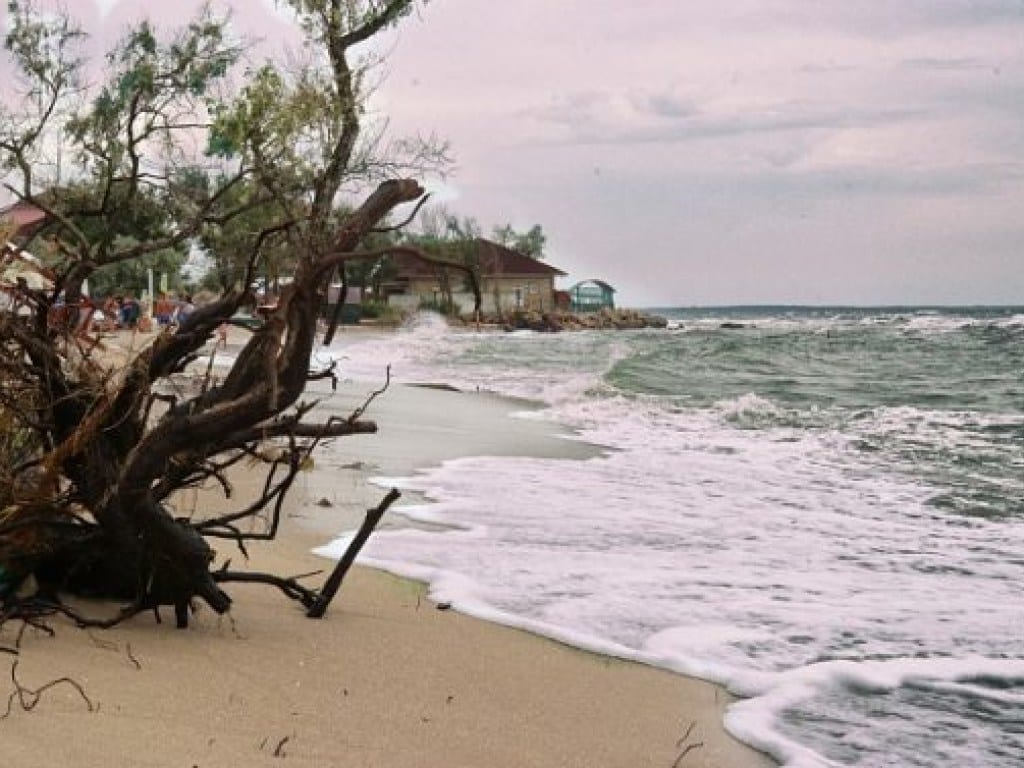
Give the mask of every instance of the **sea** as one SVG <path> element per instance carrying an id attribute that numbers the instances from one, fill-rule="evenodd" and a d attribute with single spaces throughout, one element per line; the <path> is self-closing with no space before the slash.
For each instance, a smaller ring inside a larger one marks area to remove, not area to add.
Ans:
<path id="1" fill-rule="evenodd" d="M 574 439 L 604 446 L 602 454 L 587 460 L 477 456 L 424 468 L 409 477 L 376 479 L 418 492 L 424 502 L 398 509 L 401 515 L 433 525 L 378 531 L 362 561 L 429 582 L 434 598 L 474 615 L 524 628 L 583 648 L 636 660 L 723 684 L 739 698 L 728 708 L 724 724 L 735 736 L 791 767 L 1024 767 L 1024 308 L 727 307 L 657 309 L 670 322 L 667 330 L 499 333 L 450 328 L 434 316 L 419 316 L 400 332 L 344 347 L 344 375 L 378 381 L 383 360 L 397 381 L 432 381 L 532 400 L 515 418 L 546 419 Z"/>

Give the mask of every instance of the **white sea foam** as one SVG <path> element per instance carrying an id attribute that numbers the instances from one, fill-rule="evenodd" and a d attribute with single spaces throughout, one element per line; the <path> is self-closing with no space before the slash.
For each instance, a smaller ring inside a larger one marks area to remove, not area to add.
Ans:
<path id="1" fill-rule="evenodd" d="M 737 398 L 715 402 L 714 406 L 728 420 L 739 423 L 777 418 L 782 411 L 767 398 L 760 396 L 755 393 L 747 393 Z"/>
<path id="2" fill-rule="evenodd" d="M 366 359 L 401 359 L 401 374 L 542 398 L 550 405 L 544 415 L 583 430 L 582 437 L 620 450 L 586 461 L 475 457 L 454 460 L 398 481 L 424 494 L 429 503 L 402 509 L 411 520 L 450 527 L 440 532 L 394 528 L 374 534 L 361 561 L 428 581 L 433 596 L 472 614 L 552 636 L 577 645 L 720 681 L 745 698 L 730 709 L 726 723 L 732 732 L 791 766 L 811 768 L 843 764 L 847 758 L 826 756 L 827 733 L 815 742 L 814 718 L 833 718 L 859 756 L 880 750 L 866 765 L 899 765 L 900 748 L 920 752 L 913 739 L 888 741 L 872 717 L 846 714 L 859 697 L 890 698 L 918 688 L 934 696 L 965 697 L 1020 708 L 1024 681 L 1019 638 L 1024 523 L 943 515 L 929 503 L 937 489 L 898 463 L 899 452 L 862 452 L 857 443 L 895 441 L 914 459 L 915 452 L 993 451 L 978 435 L 1024 424 L 1022 414 L 890 405 L 869 408 L 806 428 L 787 426 L 787 408 L 758 391 L 718 399 L 703 407 L 667 407 L 663 400 L 613 391 L 602 380 L 630 351 L 593 335 L 501 337 L 413 331 L 348 350 L 356 368 Z M 930 715 L 903 701 L 898 710 L 907 722 Z M 927 315 L 925 326 L 942 328 L 940 315 Z M 1013 480 L 1002 477 L 1007 493 L 1021 493 Z M 798 719 L 805 708 L 815 717 Z"/>
<path id="3" fill-rule="evenodd" d="M 389 368 L 393 380 L 400 382 L 418 381 L 429 369 L 427 362 L 449 347 L 457 336 L 437 313 L 423 312 L 414 315 L 398 330 L 367 335 L 338 335 L 330 348 L 318 347 L 313 352 L 321 365 L 337 360 L 340 375 L 346 379 L 367 382 L 380 382 Z"/>
<path id="4" fill-rule="evenodd" d="M 876 641 L 874 651 L 896 653 L 918 643 L 922 653 L 953 646 L 953 637 L 940 637 L 942 620 L 956 633 L 973 623 L 978 634 L 1012 632 L 1011 625 L 994 623 L 970 591 L 958 596 L 928 575 L 945 545 L 925 547 L 926 536 L 900 509 L 920 510 L 921 490 L 874 478 L 830 477 L 842 469 L 807 455 L 816 451 L 795 443 L 732 444 L 733 452 L 707 452 L 693 433 L 671 446 L 659 443 L 658 455 L 632 450 L 575 466 L 571 488 L 564 484 L 564 470 L 551 462 L 528 459 L 460 459 L 406 481 L 441 502 L 415 512 L 416 519 L 457 526 L 460 532 L 382 531 L 369 549 L 371 562 L 433 582 L 435 596 L 473 614 L 547 634 L 595 650 L 622 655 L 724 682 L 742 695 L 755 695 L 729 718 L 730 729 L 794 766 L 826 765 L 810 751 L 779 735 L 775 724 L 782 709 L 819 694 L 826 682 L 853 680 L 849 664 L 814 665 L 816 677 L 779 674 L 830 654 L 858 652 L 843 638 L 869 636 L 883 626 L 892 637 Z M 1013 569 L 997 562 L 990 530 L 960 531 L 955 544 L 978 552 L 978 568 L 988 571 L 978 582 L 995 601 L 1014 599 Z M 863 668 L 858 684 L 877 686 L 882 668 Z M 879 564 L 873 550 L 880 547 L 897 554 L 895 562 Z M 644 437 L 639 433 L 623 440 L 635 447 Z"/>
<path id="5" fill-rule="evenodd" d="M 915 331 L 944 332 L 956 331 L 975 324 L 974 319 L 958 315 L 944 315 L 925 312 L 911 317 L 906 321 L 905 326 L 908 330 Z"/>

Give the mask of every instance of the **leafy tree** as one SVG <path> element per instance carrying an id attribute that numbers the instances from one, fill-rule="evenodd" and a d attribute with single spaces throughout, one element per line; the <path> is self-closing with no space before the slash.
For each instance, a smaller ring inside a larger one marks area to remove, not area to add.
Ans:
<path id="1" fill-rule="evenodd" d="M 535 225 L 525 232 L 517 232 L 509 223 L 502 226 L 496 226 L 492 231 L 492 236 L 495 241 L 504 246 L 538 259 L 545 258 L 544 250 L 547 239 L 541 225 Z"/>
<path id="2" fill-rule="evenodd" d="M 265 233 L 266 222 L 289 218 L 290 210 L 272 199 L 263 199 L 255 183 L 248 179 L 226 191 L 225 199 L 243 211 L 223 224 L 211 223 L 203 227 L 199 236 L 199 242 L 208 256 L 211 268 L 207 275 L 207 286 L 223 291 L 247 287 L 247 282 L 255 275 L 249 274 L 249 265 L 254 249 L 260 252 L 259 270 L 267 286 L 276 286 L 283 275 L 292 271 L 296 263 L 294 243 L 290 241 L 287 229 Z M 296 202 L 296 211 L 302 207 Z"/>
<path id="3" fill-rule="evenodd" d="M 181 269 L 186 259 L 186 253 L 182 247 L 151 253 L 137 259 L 116 263 L 97 269 L 89 278 L 91 295 L 95 297 L 112 295 L 130 290 L 138 296 L 147 285 L 150 271 L 155 275 L 167 275 L 167 286 L 172 290 L 179 290 L 182 286 Z"/>
<path id="4" fill-rule="evenodd" d="M 203 100 L 236 63 L 242 50 L 228 43 L 223 21 L 206 11 L 169 42 L 160 41 L 147 21 L 130 30 L 107 56 L 107 79 L 88 99 L 83 64 L 76 47 L 85 34 L 68 19 L 40 15 L 31 2 L 9 2 L 10 29 L 4 44 L 25 87 L 21 110 L 0 113 L 0 169 L 9 171 L 6 187 L 18 197 L 46 211 L 48 222 L 38 235 L 57 243 L 61 256 L 60 285 L 74 298 L 82 280 L 98 268 L 123 262 L 183 244 L 198 232 L 204 221 L 230 213 L 220 208 L 217 194 L 208 194 L 194 179 L 205 175 L 183 156 L 188 137 L 202 127 Z M 70 162 L 74 183 L 66 187 L 56 187 L 58 162 L 48 156 L 56 147 L 46 140 L 59 131 L 60 151 Z"/>
<path id="5" fill-rule="evenodd" d="M 243 73 L 242 53 L 224 20 L 206 9 L 168 38 L 144 21 L 134 27 L 108 52 L 103 81 L 89 86 L 79 49 L 84 33 L 63 15 L 42 14 L 30 0 L 10 0 L 5 70 L 20 77 L 22 99 L 0 110 L 0 176 L 9 192 L 46 213 L 46 222 L 32 241 L 53 246 L 54 291 L 21 290 L 32 317 L 0 313 L 0 421 L 18 435 L 0 464 L 0 549 L 0 621 L 62 612 L 87 625 L 109 625 L 149 608 L 173 604 L 179 625 L 187 623 L 189 605 L 198 598 L 221 614 L 232 604 L 222 586 L 240 580 L 270 583 L 320 617 L 340 583 L 341 569 L 319 591 L 271 574 L 237 572 L 214 560 L 211 537 L 236 542 L 274 538 L 284 496 L 319 440 L 375 430 L 359 410 L 348 417 L 310 424 L 311 405 L 300 401 L 309 377 L 331 374 L 309 371 L 318 315 L 332 272 L 384 254 L 361 246 L 396 207 L 422 197 L 422 187 L 397 173 L 445 161 L 445 148 L 418 142 L 382 144 L 379 133 L 363 130 L 365 57 L 361 46 L 411 13 L 416 0 L 287 0 L 306 36 L 307 63 L 290 72 L 269 63 Z M 84 279 L 183 247 L 197 238 L 232 254 L 226 258 L 241 277 L 214 302 L 198 309 L 173 332 L 161 333 L 115 376 L 75 335 L 50 328 L 47 320 L 59 294 L 74 303 Z M 263 326 L 244 344 L 227 376 L 184 394 L 163 382 L 195 360 L 220 325 L 252 297 L 248 289 L 277 246 L 286 247 L 295 272 Z M 174 494 L 210 480 L 229 488 L 224 472 L 244 458 L 266 461 L 268 477 L 259 497 L 232 512 L 183 520 L 171 512 Z M 100 622 L 78 613 L 58 598 L 65 588 L 116 597 L 125 602 L 117 617 Z M 14 590 L 30 572 L 49 589 L 26 602 Z M 362 189 L 365 197 L 340 219 L 333 215 L 341 194 Z M 58 183 L 56 150 L 71 161 L 71 183 Z M 395 247 L 429 260 L 429 256 L 405 244 Z M 397 495 L 394 491 L 378 507 L 378 517 Z"/>
<path id="6" fill-rule="evenodd" d="M 479 262 L 477 241 L 482 231 L 477 221 L 471 217 L 460 218 L 441 205 L 425 211 L 421 219 L 420 232 L 407 234 L 404 240 L 438 259 L 435 269 L 442 296 L 438 309 L 444 313 L 454 313 L 458 311 L 453 298 L 452 273 L 457 272 L 463 275 L 466 289 L 479 280 Z"/>

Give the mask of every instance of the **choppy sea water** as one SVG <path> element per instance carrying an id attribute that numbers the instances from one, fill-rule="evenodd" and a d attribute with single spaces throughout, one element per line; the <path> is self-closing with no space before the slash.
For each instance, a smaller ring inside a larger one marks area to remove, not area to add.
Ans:
<path id="1" fill-rule="evenodd" d="M 538 400 L 546 409 L 522 417 L 551 419 L 612 450 L 587 461 L 476 457 L 456 460 L 397 481 L 424 493 L 430 503 L 403 513 L 449 526 L 445 531 L 391 530 L 377 533 L 366 551 L 370 562 L 430 582 L 435 596 L 471 613 L 528 628 L 584 647 L 633 658 L 723 683 L 742 698 L 728 711 L 726 725 L 734 734 L 789 766 L 911 766 L 966 765 L 1017 768 L 1024 764 L 1024 309 L 737 309 L 667 310 L 669 331 L 482 334 L 450 330 L 428 319 L 390 337 L 345 347 L 346 376 L 378 381 L 385 362 L 399 381 L 439 381 Z"/>

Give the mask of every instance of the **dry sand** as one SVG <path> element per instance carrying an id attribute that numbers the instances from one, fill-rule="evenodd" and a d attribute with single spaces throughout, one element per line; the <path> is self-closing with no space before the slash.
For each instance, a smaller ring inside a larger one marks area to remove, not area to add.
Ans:
<path id="1" fill-rule="evenodd" d="M 33 688 L 65 675 L 81 684 L 95 711 L 67 684 L 52 688 L 31 713 L 15 708 L 0 724 L 4 763 L 14 766 L 335 766 L 619 766 L 623 767 L 770 766 L 771 761 L 727 736 L 720 722 L 729 697 L 719 687 L 645 666 L 606 658 L 436 608 L 419 585 L 358 566 L 350 575 L 324 621 L 307 620 L 298 606 L 267 586 L 229 585 L 236 602 L 228 618 L 201 609 L 186 631 L 175 630 L 170 610 L 159 627 L 148 614 L 108 631 L 78 631 L 65 621 L 54 621 L 54 638 L 32 630 L 24 636 L 16 674 L 23 685 Z M 356 509 L 382 494 L 364 483 L 367 473 L 389 472 L 443 458 L 427 449 L 443 435 L 450 452 L 476 450 L 467 436 L 480 430 L 481 413 L 460 426 L 458 414 L 443 422 L 409 419 L 413 413 L 464 414 L 477 407 L 507 413 L 512 405 L 458 393 L 396 387 L 370 413 L 392 430 L 345 448 L 367 460 L 354 469 L 341 450 L 299 487 L 277 542 L 253 548 L 249 567 L 291 575 L 331 566 L 309 550 L 353 522 Z M 592 450 L 566 444 L 521 419 L 512 429 L 519 444 L 541 452 L 556 444 L 571 452 Z M 330 406 L 341 409 L 363 396 L 359 387 L 348 387 Z M 330 492 L 336 505 L 323 511 L 312 502 Z M 13 643 L 12 627 L 0 631 L 0 645 Z M 702 744 L 679 759 L 688 744 Z"/>
<path id="2" fill-rule="evenodd" d="M 66 674 L 81 684 L 98 711 L 88 713 L 85 702 L 68 685 L 51 689 L 33 712 L 15 711 L 0 724 L 5 763 L 18 766 L 252 766 L 288 764 L 310 766 L 673 766 L 684 745 L 677 743 L 694 721 L 690 742 L 703 741 L 679 766 L 759 766 L 771 763 L 727 737 L 719 723 L 727 697 L 715 686 L 650 668 L 581 652 L 546 640 L 437 609 L 424 598 L 422 586 L 357 567 L 324 620 L 307 620 L 296 606 L 266 587 L 234 586 L 236 601 L 229 620 L 201 611 L 187 631 L 174 630 L 170 618 L 159 627 L 147 615 L 108 632 L 81 632 L 59 621 L 55 638 L 30 632 L 24 639 L 18 679 L 30 689 Z M 296 573 L 324 565 L 303 551 L 312 541 L 289 531 L 273 552 L 256 552 L 252 564 L 282 573 Z"/>

